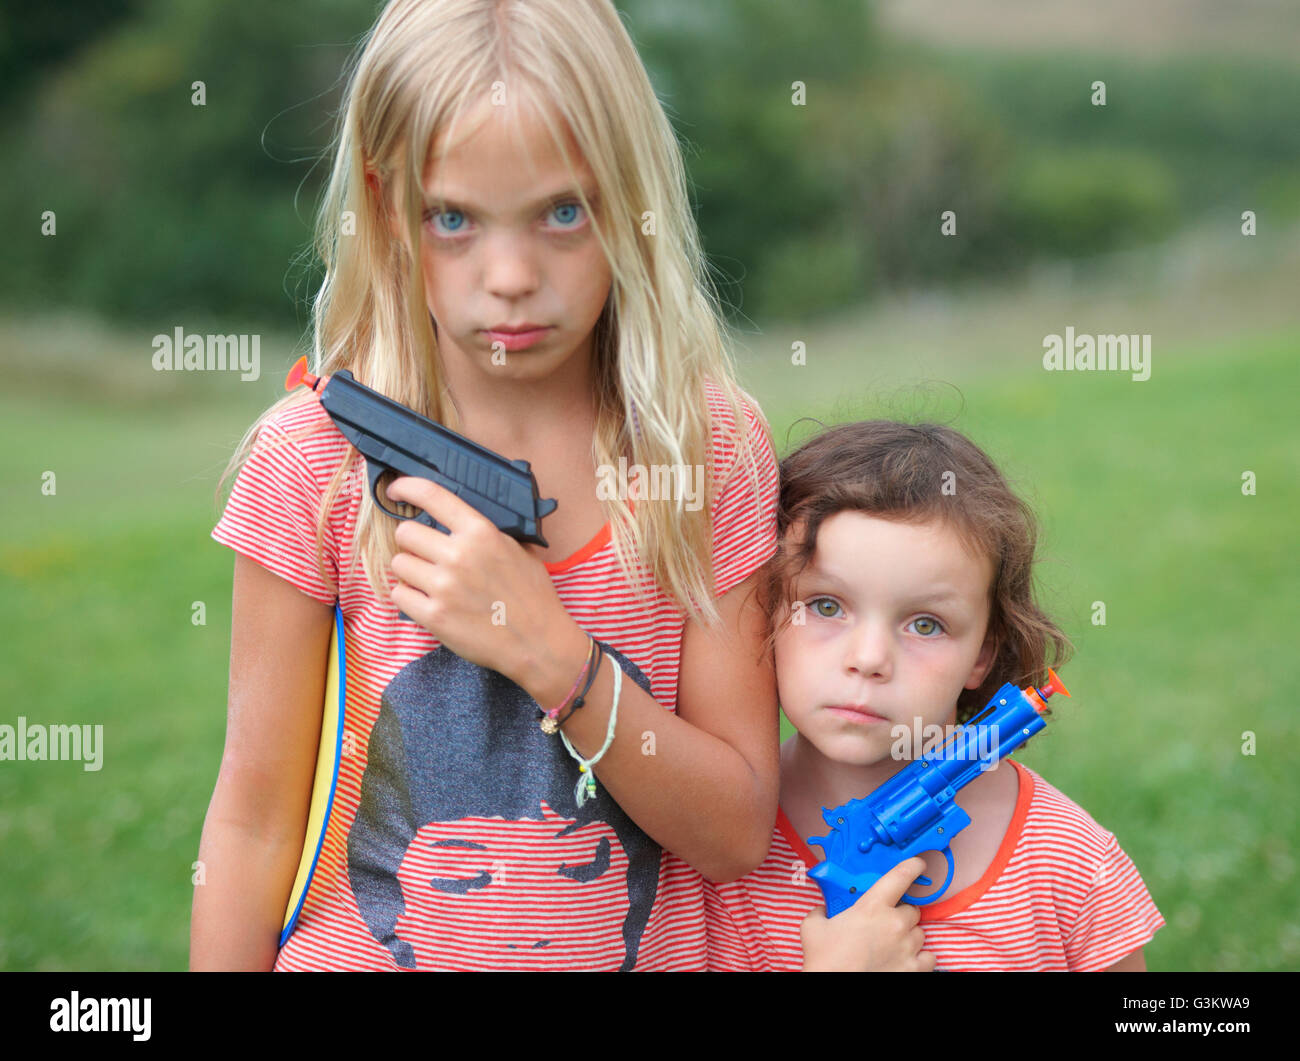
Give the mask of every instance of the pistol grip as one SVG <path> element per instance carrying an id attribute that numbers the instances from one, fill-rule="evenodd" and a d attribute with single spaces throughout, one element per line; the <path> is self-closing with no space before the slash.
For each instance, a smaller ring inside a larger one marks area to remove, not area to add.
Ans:
<path id="1" fill-rule="evenodd" d="M 399 516 L 396 518 L 407 519 L 414 519 L 414 521 L 419 522 L 432 527 L 436 530 L 449 535 L 451 530 L 431 518 L 426 511 L 421 511 L 419 515 L 415 517 L 405 517 Z M 398 617 L 401 621 L 414 622 L 409 616 L 399 610 Z"/>
<path id="2" fill-rule="evenodd" d="M 387 469 L 383 468 L 376 461 L 366 460 L 367 468 L 373 499 L 376 505 L 387 514 L 399 520 L 408 520 L 412 519 L 445 534 L 450 534 L 449 528 L 437 522 L 425 511 L 421 510 L 417 516 L 409 517 L 393 511 L 385 506 L 380 497 L 378 485 L 381 477 Z M 399 610 L 398 616 L 400 620 L 407 622 L 415 622 L 408 616 Z"/>

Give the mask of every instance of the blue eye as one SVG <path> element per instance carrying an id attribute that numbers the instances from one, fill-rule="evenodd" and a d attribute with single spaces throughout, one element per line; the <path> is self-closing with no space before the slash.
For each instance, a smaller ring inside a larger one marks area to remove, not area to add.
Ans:
<path id="1" fill-rule="evenodd" d="M 927 616 L 923 616 L 914 620 L 909 626 L 916 628 L 916 632 L 924 637 L 929 637 L 935 634 L 944 632 L 941 624 L 934 618 Z"/>
<path id="2" fill-rule="evenodd" d="M 463 223 L 464 214 L 460 211 L 454 209 L 446 211 L 432 211 L 426 216 L 426 220 L 431 221 L 438 219 L 444 219 L 448 217 L 461 218 Z M 458 226 L 450 229 L 450 234 L 455 234 L 462 229 Z M 435 232 L 439 231 L 437 225 L 435 225 Z"/>
<path id="3" fill-rule="evenodd" d="M 460 235 L 469 230 L 465 212 L 453 208 L 445 211 L 431 210 L 425 214 L 425 222 L 433 224 L 435 235 L 445 238 Z M 559 217 L 560 228 L 565 231 L 576 231 L 582 219 L 581 212 L 582 207 L 580 202 L 565 202 L 551 207 L 552 214 L 566 213 Z"/>
<path id="4" fill-rule="evenodd" d="M 581 210 L 581 204 L 577 202 L 568 202 L 555 205 L 553 212 L 557 214 L 562 211 L 577 211 Z M 568 221 L 561 219 L 561 224 L 568 226 L 579 220 L 579 216 L 569 216 Z"/>

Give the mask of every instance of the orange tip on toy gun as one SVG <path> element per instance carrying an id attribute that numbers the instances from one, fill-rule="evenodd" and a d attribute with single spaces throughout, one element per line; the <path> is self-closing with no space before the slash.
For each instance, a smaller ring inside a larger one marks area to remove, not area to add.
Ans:
<path id="1" fill-rule="evenodd" d="M 902 895 L 902 903 L 924 906 L 941 898 L 951 883 L 956 865 L 950 847 L 952 838 L 972 821 L 954 799 L 956 792 L 1046 727 L 1046 699 L 1055 694 L 1071 695 L 1051 668 L 1047 686 L 1019 688 L 1009 682 L 998 689 L 985 707 L 943 744 L 915 760 L 863 799 L 856 799 L 834 809 L 823 809 L 823 817 L 832 830 L 824 837 L 808 838 L 808 844 L 822 847 L 826 858 L 807 873 L 821 888 L 829 918 L 852 906 L 879 878 L 901 862 L 929 851 L 942 852 L 947 862 L 947 877 L 938 890 L 920 898 Z M 920 886 L 932 885 L 925 875 L 916 878 Z"/>

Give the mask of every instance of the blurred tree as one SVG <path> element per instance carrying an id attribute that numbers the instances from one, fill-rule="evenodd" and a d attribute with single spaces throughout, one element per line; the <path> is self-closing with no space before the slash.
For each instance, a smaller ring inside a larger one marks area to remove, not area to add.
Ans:
<path id="1" fill-rule="evenodd" d="M 835 180 L 845 207 L 843 234 L 863 248 L 873 285 L 892 288 L 941 281 L 967 269 L 996 269 L 1004 261 L 996 207 L 1006 178 L 1008 139 L 996 115 L 940 71 L 888 59 L 843 88 L 834 103 L 819 114 L 818 141 L 824 144 L 823 163 Z M 952 211 L 956 235 L 948 238 L 941 231 L 942 217 Z"/>
<path id="2" fill-rule="evenodd" d="M 311 238 L 312 211 L 325 167 L 313 166 L 329 138 L 346 56 L 375 15 L 371 0 L 315 0 L 307 24 L 300 9 L 245 0 L 150 0 L 43 83 L 30 113 L 15 121 L 22 165 L 17 176 L 22 213 L 9 230 L 17 235 L 16 259 L 3 273 L 9 298 L 87 304 L 111 315 L 127 317 L 200 309 L 264 317 L 284 317 L 288 264 Z M 57 215 L 57 237 L 42 237 L 38 219 L 47 209 Z M 310 280 L 299 284 L 298 325 L 304 324 Z M 204 100 L 196 106 L 193 85 L 202 81 Z M 299 191 L 306 192 L 305 210 L 299 210 Z"/>
<path id="3" fill-rule="evenodd" d="M 817 140 L 815 118 L 832 104 L 836 88 L 870 68 L 876 49 L 869 4 L 861 0 L 714 0 L 706 5 L 686 0 L 617 0 L 662 100 L 685 146 L 702 235 L 724 302 L 743 313 L 812 311 L 861 297 L 857 248 L 844 242 L 842 188 L 824 169 L 826 145 Z"/>
<path id="4" fill-rule="evenodd" d="M 930 284 L 1022 266 L 1038 255 L 1074 256 L 1156 237 L 1258 187 L 1264 204 L 1295 204 L 1300 125 L 1288 119 L 1300 89 L 1297 69 L 1241 63 L 1104 64 L 1113 91 L 1107 108 L 1091 107 L 1085 89 L 1100 68 L 1092 57 L 939 55 L 880 39 L 867 0 L 614 0 L 684 148 L 702 238 L 725 305 L 746 316 L 802 315 L 858 301 L 882 286 Z M 204 310 L 305 324 L 320 268 L 307 256 L 346 59 L 375 18 L 380 0 L 314 0 L 309 9 L 254 0 L 108 0 L 27 5 L 20 22 L 7 8 L 0 23 L 0 119 L 13 165 L 0 216 L 11 243 L 0 260 L 0 292 L 17 306 L 69 303 L 128 318 Z M 943 238 L 938 227 L 946 209 L 956 213 L 958 238 Z M 41 235 L 47 214 L 57 217 L 57 236 Z M 204 83 L 204 106 L 191 102 L 195 82 Z"/>
<path id="5" fill-rule="evenodd" d="M 0 109 L 12 107 L 47 68 L 67 59 L 87 43 L 104 33 L 115 24 L 134 13 L 139 0 L 48 0 L 42 3 L 6 3 L 0 7 Z"/>

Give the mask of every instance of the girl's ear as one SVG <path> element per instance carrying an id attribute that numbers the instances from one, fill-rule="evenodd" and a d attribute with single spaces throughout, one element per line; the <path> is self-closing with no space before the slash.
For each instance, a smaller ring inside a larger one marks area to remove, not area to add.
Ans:
<path id="1" fill-rule="evenodd" d="M 970 676 L 963 687 L 970 689 L 978 689 L 987 676 L 997 656 L 999 646 L 994 632 L 990 629 L 987 633 L 979 654 L 973 666 Z"/>

